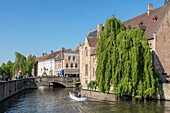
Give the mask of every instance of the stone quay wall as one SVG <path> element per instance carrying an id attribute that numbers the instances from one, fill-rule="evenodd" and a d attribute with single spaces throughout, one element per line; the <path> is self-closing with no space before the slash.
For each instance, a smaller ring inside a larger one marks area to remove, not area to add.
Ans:
<path id="1" fill-rule="evenodd" d="M 28 79 L 25 79 L 15 80 L 4 82 L 0 82 L 0 102 L 19 92 L 25 89 L 34 88 L 36 88 L 36 84 L 33 84 L 36 82 L 32 82 L 35 80 L 32 78 Z"/>
<path id="2" fill-rule="evenodd" d="M 92 90 L 84 89 L 82 89 L 81 92 L 83 94 L 90 98 L 92 98 L 102 100 L 117 101 L 117 97 L 111 93 L 109 94 L 100 93 L 100 92 Z M 160 83 L 160 94 L 157 94 L 154 98 L 154 99 L 161 100 L 166 100 L 170 101 L 170 83 Z"/>
<path id="3" fill-rule="evenodd" d="M 118 100 L 117 99 L 115 95 L 111 94 L 106 94 L 102 93 L 92 90 L 83 89 L 82 91 L 81 89 L 81 92 L 82 94 L 87 96 L 87 97 L 96 99 L 101 100 L 114 101 Z"/>

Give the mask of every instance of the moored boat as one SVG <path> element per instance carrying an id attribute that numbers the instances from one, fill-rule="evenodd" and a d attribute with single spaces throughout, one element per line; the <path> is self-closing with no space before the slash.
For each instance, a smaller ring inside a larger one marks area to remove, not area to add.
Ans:
<path id="1" fill-rule="evenodd" d="M 87 97 L 86 96 L 79 93 L 78 93 L 71 91 L 69 92 L 70 98 L 71 98 L 77 101 L 83 101 L 87 100 Z"/>

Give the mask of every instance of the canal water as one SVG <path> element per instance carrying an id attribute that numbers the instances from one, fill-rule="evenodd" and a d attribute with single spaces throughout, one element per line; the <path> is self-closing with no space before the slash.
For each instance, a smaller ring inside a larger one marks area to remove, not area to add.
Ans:
<path id="1" fill-rule="evenodd" d="M 68 93 L 70 90 L 74 90 L 76 89 L 64 88 L 40 88 L 42 89 L 30 90 L 25 90 L 10 98 L 0 103 L 0 113 L 51 113 L 170 113 L 170 101 L 155 101 L 139 102 L 124 100 L 114 102 L 98 100 L 89 98 L 88 99 L 87 101 L 79 102 L 73 100 L 69 97 Z"/>

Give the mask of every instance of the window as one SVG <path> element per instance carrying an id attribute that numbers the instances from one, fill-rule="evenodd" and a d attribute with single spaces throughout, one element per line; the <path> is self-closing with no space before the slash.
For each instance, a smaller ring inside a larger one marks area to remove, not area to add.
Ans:
<path id="1" fill-rule="evenodd" d="M 95 72 L 95 68 L 93 68 L 93 73 L 92 78 L 94 79 Z"/>
<path id="2" fill-rule="evenodd" d="M 70 67 L 73 68 L 73 63 L 71 63 Z"/>
<path id="3" fill-rule="evenodd" d="M 76 69 L 78 66 L 76 62 L 75 67 Z"/>
<path id="4" fill-rule="evenodd" d="M 85 67 L 85 75 L 88 76 L 88 64 L 86 64 Z"/>
<path id="5" fill-rule="evenodd" d="M 88 84 L 88 80 L 85 80 L 85 84 Z"/>
<path id="6" fill-rule="evenodd" d="M 73 56 L 73 61 L 75 61 L 75 56 Z"/>
<path id="7" fill-rule="evenodd" d="M 69 55 L 68 58 L 69 62 L 71 58 Z"/>
<path id="8" fill-rule="evenodd" d="M 66 63 L 66 68 L 68 68 L 68 63 Z"/>
<path id="9" fill-rule="evenodd" d="M 85 48 L 86 56 L 88 56 L 88 51 L 87 47 Z"/>

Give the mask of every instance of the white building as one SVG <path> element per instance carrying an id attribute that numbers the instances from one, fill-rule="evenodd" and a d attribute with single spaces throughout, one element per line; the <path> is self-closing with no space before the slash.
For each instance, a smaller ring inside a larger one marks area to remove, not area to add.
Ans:
<path id="1" fill-rule="evenodd" d="M 42 76 L 45 75 L 43 76 L 50 75 L 56 75 L 55 70 L 55 58 L 59 53 L 59 51 L 55 52 L 51 51 L 51 54 L 42 53 L 44 54 L 40 57 L 38 57 L 36 58 L 37 66 L 37 76 Z"/>

